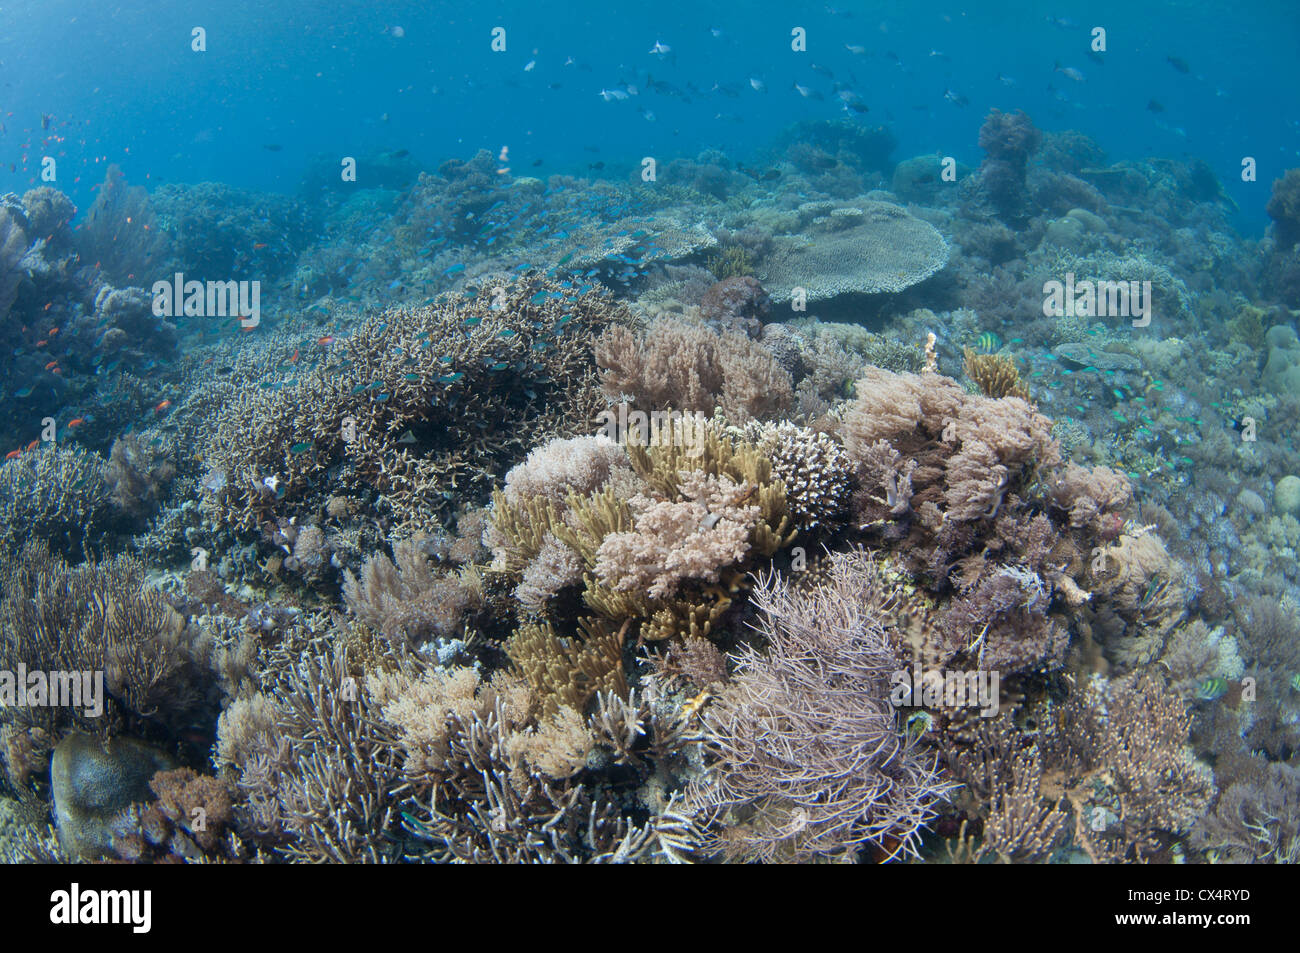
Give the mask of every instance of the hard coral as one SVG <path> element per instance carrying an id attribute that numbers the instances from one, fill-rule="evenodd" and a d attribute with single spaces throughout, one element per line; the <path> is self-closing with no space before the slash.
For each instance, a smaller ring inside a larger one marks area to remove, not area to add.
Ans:
<path id="1" fill-rule="evenodd" d="M 205 484 L 204 507 L 221 523 L 252 530 L 280 515 L 311 512 L 330 494 L 373 487 L 380 493 L 381 505 L 412 531 L 428 528 L 433 515 L 448 508 L 449 501 L 487 492 L 492 476 L 518 460 L 531 439 L 584 428 L 601 403 L 590 357 L 590 338 L 622 310 L 608 296 L 594 292 L 579 295 L 535 276 L 484 290 L 471 300 L 449 298 L 425 308 L 395 310 L 363 322 L 353 335 L 336 343 L 325 359 L 283 389 L 251 388 L 237 392 L 220 413 L 204 454 L 214 473 L 224 477 Z"/>

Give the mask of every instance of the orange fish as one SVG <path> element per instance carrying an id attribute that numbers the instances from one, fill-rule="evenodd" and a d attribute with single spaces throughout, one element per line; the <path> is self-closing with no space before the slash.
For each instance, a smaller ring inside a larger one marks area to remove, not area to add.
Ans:
<path id="1" fill-rule="evenodd" d="M 43 347 L 47 345 L 49 340 L 44 339 L 36 342 L 36 347 Z"/>
<path id="2" fill-rule="evenodd" d="M 335 338 L 332 336 L 324 336 L 318 340 L 318 344 L 323 346 L 327 346 L 334 342 Z"/>
<path id="3" fill-rule="evenodd" d="M 49 331 L 49 335 L 52 337 L 58 334 L 60 329 L 56 326 Z"/>
<path id="4" fill-rule="evenodd" d="M 39 438 L 30 442 L 25 449 L 26 451 L 30 451 L 34 449 L 39 443 Z"/>
<path id="5" fill-rule="evenodd" d="M 86 422 L 84 418 L 80 417 L 69 420 L 68 427 L 73 428 L 81 425 Z"/>
<path id="6" fill-rule="evenodd" d="M 44 369 L 47 371 L 57 367 L 58 362 L 57 359 L 46 364 Z"/>
<path id="7" fill-rule="evenodd" d="M 13 450 L 6 454 L 5 459 L 8 460 L 15 459 L 21 456 L 23 452 L 22 450 Z"/>
<path id="8" fill-rule="evenodd" d="M 255 251 L 258 250 L 264 249 L 268 247 L 267 243 L 254 243 L 253 247 Z"/>
<path id="9" fill-rule="evenodd" d="M 169 399 L 165 399 L 154 408 L 155 412 L 160 413 L 165 411 L 171 407 L 172 403 Z"/>
<path id="10" fill-rule="evenodd" d="M 292 356 L 288 359 L 290 363 L 296 363 L 299 358 L 299 350 L 296 348 Z"/>

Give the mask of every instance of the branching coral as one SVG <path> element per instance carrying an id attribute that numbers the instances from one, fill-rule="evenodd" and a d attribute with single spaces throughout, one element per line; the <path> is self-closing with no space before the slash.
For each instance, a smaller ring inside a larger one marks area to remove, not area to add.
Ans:
<path id="1" fill-rule="evenodd" d="M 39 732 L 46 745 L 53 745 L 63 733 L 74 728 L 104 736 L 129 728 L 141 731 L 168 725 L 174 730 L 190 726 L 201 714 L 217 689 L 206 654 L 213 646 L 201 644 L 158 590 L 144 584 L 145 566 L 129 556 L 70 568 L 39 540 L 29 545 L 7 579 L 7 594 L 0 606 L 0 670 L 82 673 L 103 672 L 103 713 L 97 716 L 84 706 L 6 708 L 5 719 L 29 733 Z"/>
<path id="2" fill-rule="evenodd" d="M 448 506 L 448 499 L 486 491 L 493 476 L 521 457 L 526 441 L 584 427 L 601 404 L 590 356 L 590 340 L 621 308 L 597 291 L 580 294 L 538 278 L 523 278 L 485 290 L 472 299 L 448 299 L 420 309 L 391 311 L 362 323 L 350 337 L 333 342 L 327 357 L 313 369 L 303 371 L 291 386 L 242 390 L 221 410 L 204 455 L 216 478 L 206 484 L 205 505 L 218 521 L 251 530 L 279 515 L 309 510 L 324 488 L 360 496 L 367 485 L 380 491 L 382 506 L 415 531 Z"/>
<path id="3" fill-rule="evenodd" d="M 589 719 L 566 706 L 539 717 L 534 694 L 519 681 L 500 676 L 482 685 L 470 671 L 372 679 L 369 688 L 382 703 L 384 716 L 396 728 L 411 805 L 403 824 L 413 836 L 431 845 L 424 850 L 434 859 L 468 862 L 624 862 L 655 859 L 684 860 L 694 847 L 695 829 L 672 794 L 648 810 L 623 807 L 619 791 L 584 785 L 575 777 L 599 751 L 631 769 L 622 773 L 623 785 L 638 785 L 660 773 L 688 740 L 639 700 L 602 695 Z"/>
<path id="4" fill-rule="evenodd" d="M 59 548 L 69 553 L 81 553 L 81 542 L 89 542 L 106 529 L 112 517 L 111 489 L 103 474 L 104 461 L 98 455 L 77 447 L 66 449 L 52 445 L 38 448 L 0 466 L 0 546 L 16 552 L 24 539 L 37 536 L 56 542 Z"/>
<path id="5" fill-rule="evenodd" d="M 843 447 L 829 435 L 786 422 L 778 425 L 764 427 L 758 436 L 757 445 L 771 458 L 774 477 L 783 483 L 792 522 L 802 530 L 840 522 L 847 516 L 854 479 L 853 466 Z"/>
<path id="6" fill-rule="evenodd" d="M 1065 794 L 1074 809 L 1074 841 L 1096 862 L 1147 862 L 1169 843 L 1171 837 L 1186 832 L 1205 811 L 1215 791 L 1209 769 L 1197 762 L 1187 747 L 1190 719 L 1183 699 L 1168 690 L 1158 678 L 1148 674 L 1107 680 L 1098 676 L 1065 703 L 1042 744 L 1066 774 Z"/>
<path id="7" fill-rule="evenodd" d="M 400 858 L 399 797 L 393 792 L 401 775 L 391 727 L 379 717 L 378 704 L 362 680 L 352 674 L 344 651 L 336 645 L 321 658 L 303 657 L 288 669 L 285 682 L 271 695 L 256 695 L 222 715 L 221 758 L 238 765 L 237 784 L 242 796 L 237 811 L 240 826 L 287 858 L 301 862 L 380 863 Z"/>
<path id="8" fill-rule="evenodd" d="M 884 631 L 893 594 L 865 552 L 832 555 L 829 583 L 805 591 L 791 580 L 769 575 L 760 580 L 751 597 L 760 614 L 759 630 L 767 644 L 766 654 L 747 646 L 738 659 L 738 673 L 704 713 L 707 741 L 713 762 L 709 779 L 693 788 L 692 802 L 715 821 L 728 821 L 710 830 L 709 848 L 730 859 L 787 860 L 845 857 L 871 845 L 887 857 L 910 852 L 948 784 L 941 780 L 935 761 L 898 729 L 888 699 L 891 674 L 899 665 Z"/>

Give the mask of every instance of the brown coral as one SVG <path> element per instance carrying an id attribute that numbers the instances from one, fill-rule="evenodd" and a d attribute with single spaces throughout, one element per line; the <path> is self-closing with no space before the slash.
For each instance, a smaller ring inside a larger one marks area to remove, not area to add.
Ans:
<path id="1" fill-rule="evenodd" d="M 716 408 L 737 423 L 770 417 L 788 408 L 793 400 L 792 378 L 761 345 L 740 333 L 717 334 L 704 328 L 670 320 L 660 320 L 640 334 L 622 325 L 610 328 L 596 341 L 595 356 L 602 370 L 604 391 L 612 400 L 629 399 L 636 408 L 647 412 L 667 410 L 713 414 Z"/>

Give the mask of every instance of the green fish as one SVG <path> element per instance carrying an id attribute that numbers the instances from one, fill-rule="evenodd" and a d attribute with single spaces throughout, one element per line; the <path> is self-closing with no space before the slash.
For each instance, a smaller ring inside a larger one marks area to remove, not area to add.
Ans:
<path id="1" fill-rule="evenodd" d="M 996 333 L 989 331 L 985 331 L 977 337 L 974 348 L 984 354 L 992 354 L 1001 348 L 1002 344 L 1001 340 Z"/>
<path id="2" fill-rule="evenodd" d="M 313 445 L 311 442 L 303 442 L 294 444 L 290 447 L 290 451 L 295 455 L 299 455 L 311 449 Z"/>
<path id="3" fill-rule="evenodd" d="M 1300 673 L 1296 673 L 1290 680 L 1291 687 L 1297 691 L 1300 691 Z"/>
<path id="4" fill-rule="evenodd" d="M 1206 701 L 1214 701 L 1224 696 L 1228 688 L 1228 683 L 1226 679 L 1219 677 L 1212 677 L 1202 682 L 1197 692 L 1197 698 Z"/>

